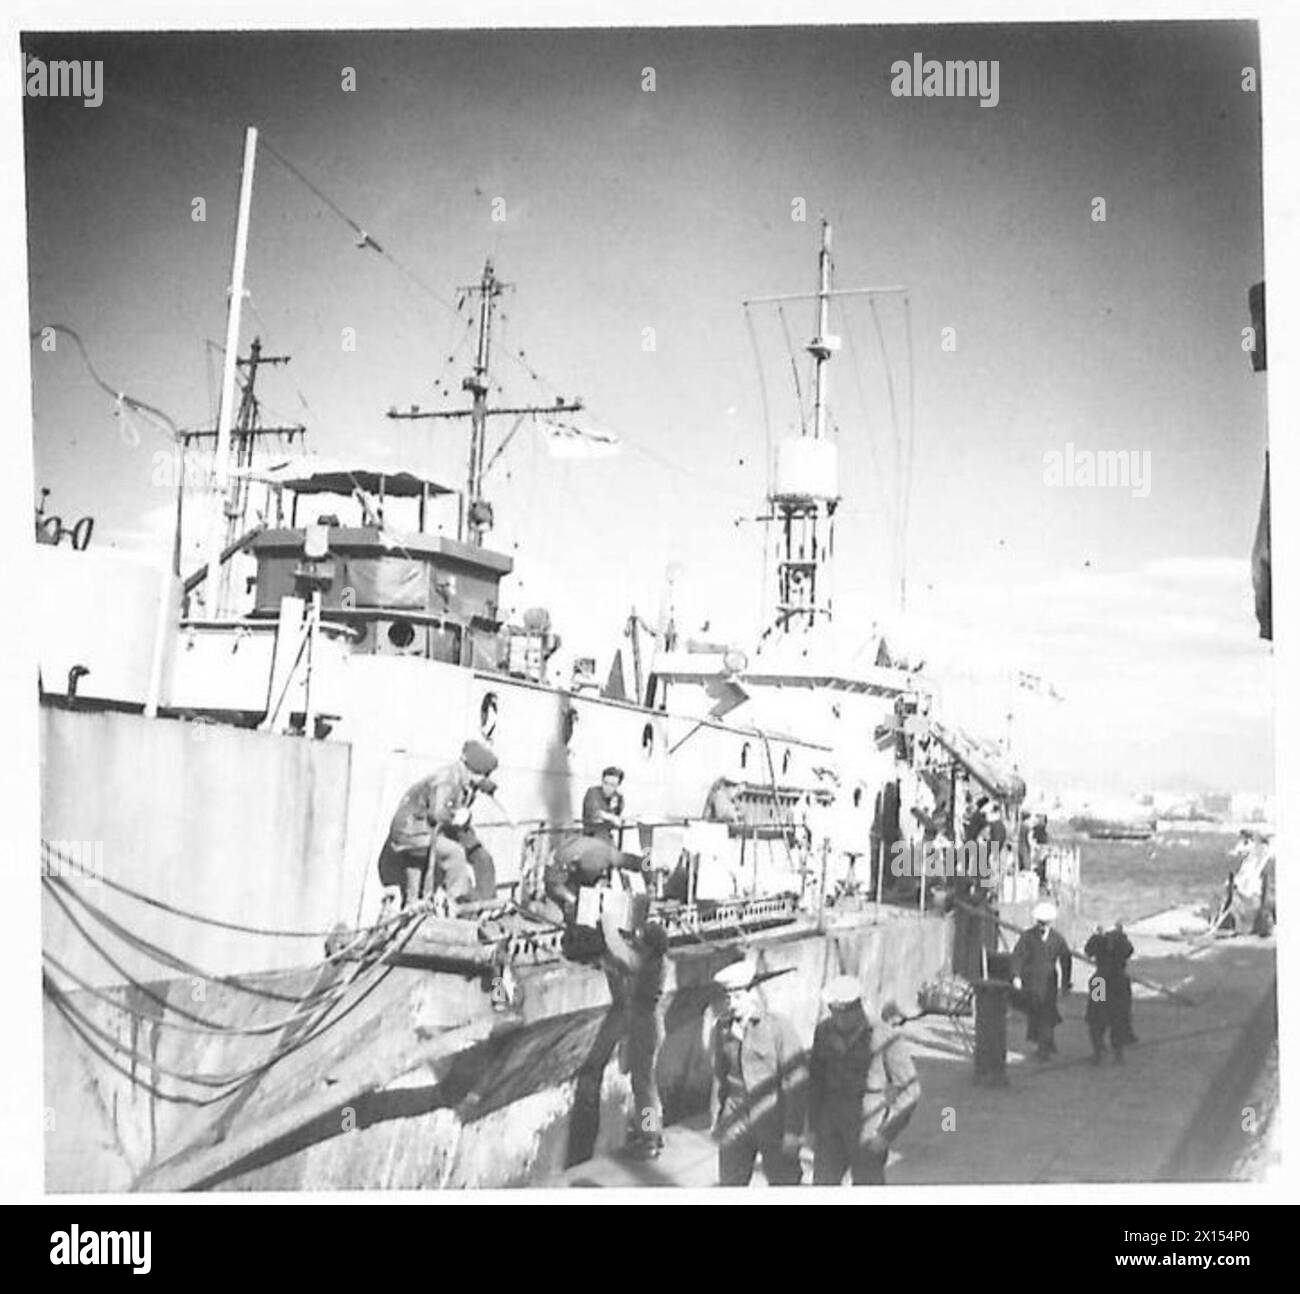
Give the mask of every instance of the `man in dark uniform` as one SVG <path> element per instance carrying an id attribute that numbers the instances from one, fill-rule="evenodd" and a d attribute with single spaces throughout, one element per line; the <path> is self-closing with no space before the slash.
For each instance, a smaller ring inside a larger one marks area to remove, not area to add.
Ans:
<path id="1" fill-rule="evenodd" d="M 857 977 L 845 975 L 830 981 L 822 996 L 831 1015 L 816 1026 L 810 1062 L 809 1123 L 814 1142 L 814 1185 L 839 1185 L 851 1170 L 853 1184 L 883 1184 L 889 1147 L 909 1121 L 921 1094 L 910 1050 L 899 1029 L 864 1006 Z"/>
<path id="2" fill-rule="evenodd" d="M 1089 980 L 1086 1018 L 1093 1049 L 1093 1064 L 1101 1064 L 1107 1033 L 1117 1062 L 1123 1062 L 1123 1047 L 1137 1041 L 1131 1023 L 1131 983 L 1126 972 L 1126 965 L 1134 950 L 1118 919 L 1111 931 L 1104 932 L 1099 924 L 1084 946 L 1084 955 L 1094 963 L 1095 969 Z"/>
<path id="3" fill-rule="evenodd" d="M 1061 967 L 1060 990 L 1067 993 L 1071 988 L 1072 960 L 1068 945 L 1052 925 L 1058 914 L 1054 904 L 1043 901 L 1033 908 L 1034 925 L 1021 935 L 1012 954 L 1011 964 L 1013 989 L 1020 993 L 1028 1018 L 1028 1040 L 1037 1044 L 1036 1058 L 1044 1060 L 1056 1053 L 1053 1035 L 1055 1026 L 1061 1019 L 1057 1006 L 1058 983 L 1057 964 Z"/>
<path id="4" fill-rule="evenodd" d="M 624 775 L 621 769 L 611 766 L 603 770 L 601 783 L 588 789 L 584 796 L 582 810 L 583 827 L 581 836 L 571 837 L 559 845 L 552 860 L 544 870 L 544 883 L 547 899 L 562 911 L 566 924 L 573 925 L 581 889 L 609 879 L 615 870 L 643 871 L 643 861 L 640 855 L 625 853 L 614 843 L 614 828 L 622 826 L 623 796 L 620 789 Z"/>
<path id="5" fill-rule="evenodd" d="M 638 1158 L 657 1158 L 663 1148 L 663 1113 L 656 1078 L 656 1063 L 664 1038 L 662 998 L 666 969 L 665 963 L 669 942 L 666 929 L 659 921 L 648 919 L 639 930 L 621 930 L 611 908 L 604 911 L 601 918 L 605 942 L 605 962 L 615 1009 L 623 1012 L 626 1044 L 626 1060 L 632 1088 L 634 1107 L 628 1145 L 629 1151 Z"/>
<path id="6" fill-rule="evenodd" d="M 762 1155 L 764 1175 L 770 1185 L 798 1185 L 801 1180 L 800 1150 L 807 1112 L 806 1056 L 793 1027 L 784 1017 L 768 1011 L 756 989 L 757 969 L 752 963 L 740 962 L 724 968 L 713 978 L 726 994 L 726 1007 L 713 1027 L 710 1047 L 717 1092 L 717 1113 L 712 1133 L 718 1144 L 719 1186 L 742 1186 L 750 1183 L 756 1158 Z"/>
<path id="7" fill-rule="evenodd" d="M 602 771 L 601 784 L 590 787 L 585 793 L 582 806 L 583 834 L 588 837 L 599 839 L 612 843 L 614 829 L 622 826 L 624 799 L 621 788 L 624 777 L 623 771 L 615 766 L 609 766 Z"/>

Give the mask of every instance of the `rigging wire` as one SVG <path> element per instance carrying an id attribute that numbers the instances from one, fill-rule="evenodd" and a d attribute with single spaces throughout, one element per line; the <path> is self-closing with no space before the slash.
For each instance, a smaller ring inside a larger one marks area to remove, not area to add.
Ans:
<path id="1" fill-rule="evenodd" d="M 757 334 L 751 309 L 747 301 L 743 306 L 747 329 L 758 376 L 764 431 L 765 483 L 765 500 L 771 500 L 774 482 L 774 457 L 769 402 Z M 771 505 L 765 501 L 763 524 L 764 528 L 759 615 L 760 622 L 765 615 L 768 583 L 771 541 Z"/>
<path id="2" fill-rule="evenodd" d="M 852 371 L 861 407 L 867 443 L 872 465 L 873 482 L 879 493 L 885 514 L 893 525 L 894 502 L 885 486 L 884 477 L 874 426 L 869 414 L 870 408 L 862 378 L 864 366 L 860 360 L 850 322 L 850 312 L 846 304 L 841 303 L 839 307 L 841 324 L 848 342 Z"/>
<path id="3" fill-rule="evenodd" d="M 901 564 L 902 512 L 903 462 L 903 451 L 898 419 L 896 392 L 883 332 L 874 297 L 869 297 L 868 301 L 876 337 L 881 354 L 888 395 L 895 456 L 894 464 L 895 498 L 900 501 L 895 517 L 895 528 L 893 542 L 896 575 L 902 580 Z"/>
<path id="4" fill-rule="evenodd" d="M 275 350 L 272 332 L 258 308 L 251 292 L 247 292 L 245 297 L 246 303 L 260 325 L 260 332 L 266 338 L 268 346 Z M 309 413 L 314 412 L 311 407 L 304 393 L 293 375 L 292 369 L 287 364 L 284 368 L 284 375 L 293 387 L 298 398 L 301 408 Z M 258 398 L 263 407 L 271 408 Z M 280 413 L 276 416 L 285 416 Z"/>
<path id="5" fill-rule="evenodd" d="M 372 249 L 445 309 L 455 315 L 458 310 L 445 297 L 394 255 L 383 247 L 352 217 L 318 187 L 298 168 L 280 153 L 263 135 L 262 144 L 270 154 L 307 188 L 330 210 L 352 230 L 357 237 L 357 246 L 359 250 Z"/>
<path id="6" fill-rule="evenodd" d="M 798 371 L 797 362 L 783 305 L 779 303 L 777 307 L 795 385 L 797 404 L 802 434 L 807 434 L 807 426 L 804 408 L 804 399 Z"/>
<path id="7" fill-rule="evenodd" d="M 359 249 L 371 248 L 451 314 L 459 318 L 460 310 L 412 270 L 393 253 L 380 245 L 360 224 L 262 136 L 262 144 L 285 168 L 307 188 L 356 235 Z M 673 461 L 655 453 L 626 436 L 620 436 L 620 440 L 636 451 L 670 469 L 697 480 L 720 492 L 736 494 L 736 492 L 709 480 Z M 502 348 L 498 353 L 504 354 L 524 371 L 540 388 L 549 389 L 553 398 L 560 393 L 528 362 L 524 351 Z"/>
<path id="8" fill-rule="evenodd" d="M 901 611 L 906 609 L 907 548 L 913 485 L 913 474 L 915 451 L 915 364 L 910 303 L 910 294 L 904 294 L 903 301 L 904 308 L 906 347 L 908 359 L 907 411 L 908 427 L 907 434 L 908 452 L 904 486 L 900 576 Z"/>
<path id="9" fill-rule="evenodd" d="M 169 415 L 154 406 L 130 396 L 106 382 L 96 369 L 79 334 L 69 326 L 58 324 L 47 324 L 30 332 L 28 337 L 32 342 L 42 338 L 45 331 L 51 330 L 69 337 L 77 348 L 85 366 L 95 384 L 118 403 L 118 407 L 133 411 L 164 425 L 174 438 L 179 437 L 180 433 L 178 426 Z"/>

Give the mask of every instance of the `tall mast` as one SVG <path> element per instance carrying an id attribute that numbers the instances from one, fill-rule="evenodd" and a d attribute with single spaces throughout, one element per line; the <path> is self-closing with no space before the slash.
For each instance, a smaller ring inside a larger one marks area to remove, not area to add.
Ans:
<path id="1" fill-rule="evenodd" d="M 495 299 L 505 287 L 496 278 L 490 257 L 486 262 L 478 288 L 479 300 L 478 336 L 475 366 L 472 374 L 463 379 L 462 387 L 472 393 L 471 434 L 466 500 L 465 531 L 461 538 L 480 546 L 486 531 L 491 525 L 491 507 L 482 496 L 487 419 L 487 398 L 492 324 L 495 311 Z"/>
<path id="2" fill-rule="evenodd" d="M 827 365 L 831 352 L 826 343 L 829 329 L 829 314 L 831 286 L 831 227 L 823 216 L 821 224 L 821 248 L 819 258 L 818 316 L 816 337 L 808 348 L 815 361 L 814 425 L 813 436 L 821 440 L 825 434 L 826 402 L 829 375 Z"/>
<path id="3" fill-rule="evenodd" d="M 815 365 L 813 417 L 811 431 L 804 425 L 799 436 L 779 445 L 775 486 L 769 499 L 773 519 L 780 523 L 777 569 L 777 602 L 775 627 L 784 633 L 815 628 L 819 618 L 828 622 L 833 611 L 828 587 L 829 561 L 833 554 L 833 516 L 838 500 L 835 445 L 827 437 L 828 362 L 839 341 L 829 334 L 829 311 L 832 294 L 831 227 L 823 216 L 816 301 L 816 334 L 806 348 Z"/>
<path id="4" fill-rule="evenodd" d="M 482 546 L 486 532 L 493 527 L 493 509 L 483 493 L 484 477 L 513 435 L 513 430 L 502 439 L 489 460 L 486 455 L 488 418 L 501 415 L 515 415 L 517 429 L 524 417 L 536 414 L 580 411 L 583 407 L 581 400 L 566 400 L 559 396 L 551 406 L 533 406 L 492 408 L 488 406 L 487 395 L 490 383 L 491 338 L 496 300 L 508 285 L 497 279 L 492 260 L 487 258 L 479 283 L 462 288 L 463 292 L 479 296 L 477 349 L 473 371 L 462 380 L 462 388 L 473 395 L 469 410 L 421 410 L 415 405 L 408 411 L 389 410 L 387 416 L 393 419 L 441 419 L 469 417 L 471 426 L 466 487 L 458 532 L 460 541 Z"/>
<path id="5" fill-rule="evenodd" d="M 229 290 L 226 340 L 223 364 L 223 379 L 214 464 L 212 515 L 208 535 L 207 575 L 203 587 L 204 611 L 211 618 L 219 613 L 221 580 L 218 575 L 227 503 L 231 433 L 235 415 L 235 389 L 247 243 L 258 130 L 250 125 L 246 133 L 231 282 Z"/>
<path id="6" fill-rule="evenodd" d="M 839 501 L 836 443 L 828 436 L 828 362 L 840 347 L 840 339 L 829 332 L 831 298 L 906 294 L 907 288 L 898 285 L 837 289 L 832 285 L 831 225 L 822 217 L 817 291 L 746 298 L 744 307 L 816 301 L 816 334 L 806 348 L 814 361 L 813 419 L 810 431 L 800 406 L 801 433 L 778 444 L 775 477 L 767 498 L 768 512 L 759 520 L 779 523 L 776 614 L 764 637 L 775 629 L 787 634 L 795 628 L 812 629 L 819 619 L 829 621 L 833 610 L 828 578 L 834 555 L 834 517 Z"/>
<path id="7" fill-rule="evenodd" d="M 266 365 L 277 366 L 290 363 L 289 355 L 263 355 L 260 337 L 255 337 L 250 345 L 249 356 L 236 359 L 237 368 L 246 371 L 235 425 L 231 431 L 228 454 L 232 454 L 240 471 L 226 495 L 223 554 L 229 554 L 247 532 L 251 484 L 248 471 L 253 465 L 258 440 L 271 437 L 285 438 L 291 445 L 295 436 L 305 435 L 306 427 L 300 424 L 265 427 L 261 423 L 260 405 L 255 390 L 259 367 Z M 181 469 L 178 480 L 175 563 L 178 574 L 186 478 L 185 456 L 191 447 L 219 438 L 219 428 L 188 429 L 181 432 Z M 226 561 L 219 567 L 215 607 L 205 607 L 209 615 L 223 616 L 229 606 L 231 567 Z"/>

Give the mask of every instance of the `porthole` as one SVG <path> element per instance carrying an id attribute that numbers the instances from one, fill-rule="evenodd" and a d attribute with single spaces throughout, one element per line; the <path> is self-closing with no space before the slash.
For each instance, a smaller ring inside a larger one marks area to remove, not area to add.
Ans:
<path id="1" fill-rule="evenodd" d="M 655 744 L 655 732 L 652 724 L 646 723 L 643 729 L 641 743 L 643 754 L 648 758 L 652 756 Z"/>
<path id="2" fill-rule="evenodd" d="M 403 619 L 392 621 L 388 628 L 387 637 L 391 645 L 399 649 L 405 649 L 411 645 L 415 637 L 415 630 L 410 621 Z"/>
<path id="3" fill-rule="evenodd" d="M 485 740 L 492 741 L 496 731 L 498 714 L 498 698 L 496 692 L 488 692 L 483 697 L 480 709 L 480 726 L 481 734 Z"/>

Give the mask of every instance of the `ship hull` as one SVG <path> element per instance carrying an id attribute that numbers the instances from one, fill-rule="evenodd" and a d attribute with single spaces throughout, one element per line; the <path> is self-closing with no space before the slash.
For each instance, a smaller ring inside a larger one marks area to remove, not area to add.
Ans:
<path id="1" fill-rule="evenodd" d="M 180 978 L 46 1003 L 49 1191 L 239 1189 L 489 1188 L 534 1185 L 622 1145 L 633 1106 L 629 1082 L 619 1063 L 621 1019 L 599 968 L 565 962 L 519 970 L 519 995 L 510 1007 L 497 1006 L 474 978 L 425 968 L 400 955 L 393 962 L 337 971 L 344 988 L 332 1010 L 267 1034 L 236 1033 L 279 1021 L 293 1010 L 283 1001 L 257 995 L 259 989 L 287 996 L 328 989 L 317 969 L 204 986 L 201 1014 L 227 1033 L 184 1033 L 185 1012 L 195 1009 L 193 982 Z M 919 985 L 949 964 L 950 920 L 886 911 L 839 915 L 819 931 L 812 923 L 747 939 L 746 952 L 775 975 L 762 988 L 770 1007 L 785 1014 L 808 1042 L 820 1010 L 820 989 L 829 975 L 856 973 L 872 1000 L 912 1003 Z M 715 971 L 741 954 L 737 941 L 673 949 L 665 998 L 666 1038 L 656 1071 L 669 1124 L 706 1109 L 711 1079 L 704 1039 Z M 282 1047 L 281 1059 L 226 1092 L 205 1091 L 179 1074 L 226 1075 L 254 1068 Z M 87 1036 L 98 1042 L 100 1058 L 88 1051 Z"/>

